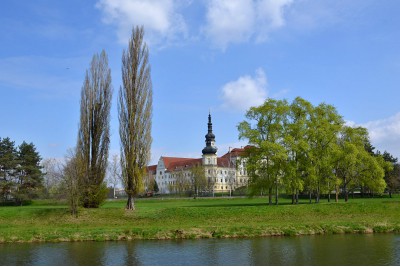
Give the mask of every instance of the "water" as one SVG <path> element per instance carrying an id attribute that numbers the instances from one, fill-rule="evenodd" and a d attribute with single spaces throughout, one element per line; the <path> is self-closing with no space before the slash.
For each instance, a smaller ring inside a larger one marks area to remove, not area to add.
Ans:
<path id="1" fill-rule="evenodd" d="M 390 234 L 372 234 L 370 235 L 335 235 L 292 237 L 276 237 L 245 239 L 220 239 L 151 241 L 85 242 L 12 244 L 0 244 L 0 265 L 400 265 L 400 235 Z"/>

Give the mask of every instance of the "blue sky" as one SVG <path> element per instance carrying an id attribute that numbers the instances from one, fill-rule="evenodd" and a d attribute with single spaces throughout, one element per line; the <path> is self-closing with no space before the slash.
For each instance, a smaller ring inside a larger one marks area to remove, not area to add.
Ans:
<path id="1" fill-rule="evenodd" d="M 238 140 L 237 124 L 244 119 L 245 110 L 252 105 L 258 105 L 267 97 L 292 99 L 301 96 L 316 105 L 322 102 L 334 105 L 349 124 L 367 127 L 374 146 L 400 157 L 400 18 L 400 0 L 373 1 L 365 0 L 326 0 L 322 1 L 300 0 L 207 1 L 175 0 L 145 1 L 134 0 L 60 1 L 36 1 L 6 0 L 1 2 L 0 17 L 0 137 L 9 137 L 19 145 L 23 140 L 35 143 L 43 158 L 61 158 L 75 145 L 79 118 L 79 100 L 85 72 L 94 53 L 106 50 L 112 72 L 114 92 L 111 127 L 111 154 L 119 153 L 119 144 L 116 94 L 121 84 L 121 56 L 134 25 L 144 25 L 150 49 L 153 87 L 153 127 L 152 164 L 162 155 L 200 158 L 206 132 L 208 111 L 211 110 L 219 155 L 226 153 L 229 147 L 246 145 Z"/>

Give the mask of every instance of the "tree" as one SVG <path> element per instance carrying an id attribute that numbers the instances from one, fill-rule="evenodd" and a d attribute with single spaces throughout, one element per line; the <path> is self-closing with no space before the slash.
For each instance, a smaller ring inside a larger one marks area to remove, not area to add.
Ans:
<path id="1" fill-rule="evenodd" d="M 206 190 L 207 184 L 207 180 L 204 166 L 200 165 L 194 165 L 190 170 L 190 174 L 189 174 L 191 185 L 191 187 L 194 193 L 194 199 L 198 196 L 200 191 L 202 191 Z"/>
<path id="2" fill-rule="evenodd" d="M 11 141 L 9 137 L 0 139 L 0 191 L 1 197 L 4 202 L 12 199 L 11 193 L 14 188 L 14 180 L 18 163 L 19 163 L 17 151 L 15 147 L 15 142 Z"/>
<path id="3" fill-rule="evenodd" d="M 115 190 L 118 184 L 121 179 L 120 161 L 118 155 L 116 154 L 115 153 L 112 157 L 112 159 L 108 166 L 108 181 L 111 186 L 112 186 L 113 190 L 113 198 L 116 198 L 116 192 Z"/>
<path id="4" fill-rule="evenodd" d="M 128 49 L 123 51 L 122 62 L 122 76 L 123 86 L 120 87 L 118 101 L 119 125 L 119 131 L 121 143 L 121 162 L 122 174 L 125 190 L 128 196 L 126 209 L 131 210 L 135 209 L 133 196 L 138 193 L 142 186 L 143 179 L 150 156 L 150 149 L 152 140 L 151 136 L 152 114 L 152 86 L 148 50 L 147 46 L 143 39 L 144 35 L 144 31 L 143 27 L 136 27 L 132 31 Z"/>
<path id="5" fill-rule="evenodd" d="M 365 145 L 368 141 L 368 133 L 366 129 L 361 127 L 353 128 L 348 126 L 344 126 L 341 132 L 338 141 L 338 146 L 335 152 L 335 168 L 334 173 L 341 183 L 346 203 L 348 200 L 349 188 L 361 185 L 363 184 L 367 186 L 378 193 L 384 190 L 386 185 L 383 179 L 384 175 L 384 171 L 378 160 L 365 149 Z"/>
<path id="6" fill-rule="evenodd" d="M 159 191 L 159 189 L 157 181 L 154 179 L 153 191 L 156 193 L 160 192 Z"/>
<path id="7" fill-rule="evenodd" d="M 310 129 L 308 123 L 311 114 L 313 110 L 311 103 L 299 97 L 297 97 L 290 106 L 286 128 L 287 129 L 285 134 L 284 141 L 288 155 L 288 163 L 284 175 L 284 181 L 287 193 L 292 195 L 292 204 L 298 204 L 298 193 L 304 189 L 305 176 L 310 177 L 310 170 L 311 164 L 309 156 L 310 145 L 309 144 Z"/>
<path id="8" fill-rule="evenodd" d="M 45 190 L 44 195 L 45 197 L 52 198 L 58 197 L 62 194 L 63 188 L 63 167 L 62 163 L 58 160 L 54 158 L 47 158 L 42 161 L 41 165 L 43 166 L 44 176 L 43 185 Z"/>
<path id="9" fill-rule="evenodd" d="M 319 202 L 320 194 L 323 187 L 328 193 L 328 200 L 330 200 L 330 193 L 333 188 L 332 186 L 336 184 L 335 180 L 332 161 L 333 161 L 333 152 L 337 144 L 336 141 L 339 133 L 343 126 L 343 119 L 337 112 L 335 107 L 322 103 L 313 109 L 313 111 L 310 116 L 309 125 L 309 135 L 308 140 L 310 148 L 309 156 L 311 161 L 311 165 L 313 169 L 315 180 L 309 183 L 310 190 L 315 189 L 316 202 Z"/>
<path id="10" fill-rule="evenodd" d="M 108 154 L 110 138 L 109 130 L 110 126 L 110 113 L 112 93 L 111 78 L 111 72 L 108 66 L 108 59 L 104 49 L 100 55 L 95 54 L 92 59 L 90 68 L 86 73 L 85 80 L 81 91 L 80 120 L 76 153 L 77 159 L 77 163 L 82 164 L 82 168 L 83 172 L 81 177 L 82 195 L 82 205 L 87 208 L 97 208 L 106 199 L 106 187 L 104 183 L 108 159 Z"/>
<path id="11" fill-rule="evenodd" d="M 238 125 L 239 135 L 239 139 L 248 139 L 249 143 L 252 147 L 247 150 L 245 157 L 247 161 L 247 168 L 250 179 L 250 190 L 252 194 L 264 189 L 268 190 L 269 198 L 269 204 L 272 204 L 272 195 L 274 187 L 275 189 L 275 204 L 278 204 L 278 191 L 279 187 L 287 159 L 286 149 L 283 143 L 285 132 L 286 119 L 289 108 L 288 104 L 286 100 L 276 100 L 268 98 L 260 107 L 251 107 L 246 114 L 246 118 L 250 121 L 243 121 Z"/>
<path id="12" fill-rule="evenodd" d="M 81 195 L 80 191 L 81 185 L 79 184 L 83 181 L 80 178 L 85 170 L 82 169 L 83 164 L 78 162 L 79 158 L 76 155 L 76 150 L 69 150 L 66 157 L 66 161 L 63 170 L 63 176 L 67 195 L 67 199 L 71 215 L 77 217 L 78 215 L 79 200 Z"/>
<path id="13" fill-rule="evenodd" d="M 382 157 L 386 164 L 382 165 L 384 166 L 385 174 L 384 178 L 387 185 L 387 189 L 389 194 L 389 197 L 392 198 L 392 193 L 397 189 L 400 187 L 400 166 L 398 162 L 397 163 L 398 159 L 396 158 L 388 152 L 384 150 Z"/>
<path id="14" fill-rule="evenodd" d="M 41 158 L 35 147 L 33 143 L 29 143 L 23 142 L 18 148 L 18 159 L 19 163 L 17 167 L 17 172 L 16 189 L 13 194 L 15 199 L 18 204 L 22 205 L 24 201 L 30 200 L 38 195 L 39 191 L 42 187 L 43 175 L 41 171 L 42 167 L 40 164 Z"/>
<path id="15" fill-rule="evenodd" d="M 184 167 L 177 168 L 173 175 L 175 176 L 175 184 L 171 184 L 170 187 L 172 190 L 179 194 L 179 196 L 182 196 L 182 193 L 189 193 L 188 191 L 190 190 L 192 185 L 191 182 L 186 175 L 187 175 L 187 172 L 182 168 Z"/>

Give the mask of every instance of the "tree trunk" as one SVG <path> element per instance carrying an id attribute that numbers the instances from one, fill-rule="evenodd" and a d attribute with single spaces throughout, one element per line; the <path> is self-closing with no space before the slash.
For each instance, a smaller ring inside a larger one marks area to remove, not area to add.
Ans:
<path id="1" fill-rule="evenodd" d="M 310 189 L 309 194 L 309 202 L 311 205 L 312 201 L 312 193 Z"/>
<path id="2" fill-rule="evenodd" d="M 278 205 L 278 197 L 279 195 L 278 186 L 276 183 L 275 201 L 275 205 Z"/>
<path id="3" fill-rule="evenodd" d="M 134 210 L 135 208 L 134 203 L 134 199 L 132 195 L 130 194 L 128 194 L 128 198 L 126 206 L 126 210 Z"/>
<path id="4" fill-rule="evenodd" d="M 299 200 L 299 194 L 297 189 L 296 191 L 296 204 L 298 204 Z"/>
<path id="5" fill-rule="evenodd" d="M 291 202 L 292 205 L 295 204 L 295 194 L 293 191 L 292 196 L 292 204 Z"/>
<path id="6" fill-rule="evenodd" d="M 390 189 L 389 192 L 389 197 L 392 198 L 392 193 Z"/>
<path id="7" fill-rule="evenodd" d="M 347 187 L 346 178 L 344 181 L 344 185 L 343 190 L 344 192 L 345 202 L 348 202 L 348 196 Z"/>
<path id="8" fill-rule="evenodd" d="M 269 205 L 272 205 L 272 187 L 270 187 L 269 190 Z"/>
<path id="9" fill-rule="evenodd" d="M 339 197 L 339 189 L 337 185 L 336 184 L 335 193 L 335 201 L 337 204 Z"/>
<path id="10" fill-rule="evenodd" d="M 328 191 L 328 202 L 330 202 L 331 197 L 330 193 L 332 192 Z M 329 189 L 328 188 L 328 190 L 329 190 Z"/>

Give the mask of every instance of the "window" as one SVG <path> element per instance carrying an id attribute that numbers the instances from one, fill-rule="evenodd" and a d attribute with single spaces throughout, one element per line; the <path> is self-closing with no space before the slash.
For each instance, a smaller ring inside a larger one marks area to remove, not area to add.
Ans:
<path id="1" fill-rule="evenodd" d="M 223 186 L 221 186 L 221 189 L 223 189 Z"/>
<path id="2" fill-rule="evenodd" d="M 221 179 L 221 184 L 223 181 L 223 179 Z"/>

